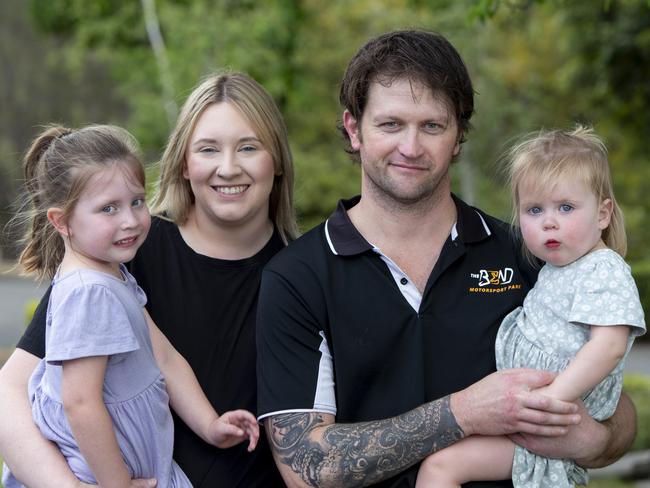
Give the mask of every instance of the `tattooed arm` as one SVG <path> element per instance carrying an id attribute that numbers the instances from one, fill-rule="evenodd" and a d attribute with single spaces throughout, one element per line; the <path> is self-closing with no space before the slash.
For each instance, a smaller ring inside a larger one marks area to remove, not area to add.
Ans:
<path id="1" fill-rule="evenodd" d="M 579 422 L 575 405 L 530 392 L 535 388 L 552 381 L 552 373 L 527 370 L 511 370 L 492 374 L 463 391 L 423 405 L 401 415 L 387 419 L 349 424 L 335 423 L 334 415 L 319 413 L 291 413 L 274 415 L 264 421 L 275 460 L 288 487 L 359 487 L 383 481 L 398 474 L 430 454 L 472 434 L 499 435 L 521 431 L 552 436 L 563 435 L 567 430 L 566 426 Z"/>
<path id="2" fill-rule="evenodd" d="M 451 444 L 464 437 L 463 431 L 456 422 L 449 405 L 449 396 L 421 406 L 406 413 L 389 419 L 351 424 L 335 424 L 333 415 L 320 413 L 293 413 L 276 415 L 265 420 L 265 425 L 272 448 L 273 454 L 285 481 L 289 487 L 349 487 L 364 486 L 384 480 L 401 472 L 430 454 Z"/>

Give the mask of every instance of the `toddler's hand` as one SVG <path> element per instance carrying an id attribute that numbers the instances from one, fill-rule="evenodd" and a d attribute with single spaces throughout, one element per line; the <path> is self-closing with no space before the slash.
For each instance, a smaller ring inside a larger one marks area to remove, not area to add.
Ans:
<path id="1" fill-rule="evenodd" d="M 211 443 L 220 448 L 228 448 L 238 444 L 244 441 L 248 438 L 249 442 L 248 449 L 249 453 L 254 450 L 257 444 L 259 437 L 259 427 L 255 417 L 249 412 L 245 410 L 235 410 L 224 413 L 211 423 L 209 429 L 209 438 Z"/>

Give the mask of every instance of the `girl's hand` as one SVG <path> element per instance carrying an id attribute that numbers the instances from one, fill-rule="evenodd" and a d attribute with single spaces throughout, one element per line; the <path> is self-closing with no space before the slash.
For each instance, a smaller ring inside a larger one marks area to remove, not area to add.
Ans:
<path id="1" fill-rule="evenodd" d="M 257 444 L 259 437 L 259 427 L 255 417 L 249 412 L 244 409 L 225 412 L 211 423 L 208 430 L 208 437 L 211 443 L 220 448 L 228 448 L 238 444 L 244 441 L 248 438 L 249 442 L 248 449 L 249 453 L 254 450 Z"/>

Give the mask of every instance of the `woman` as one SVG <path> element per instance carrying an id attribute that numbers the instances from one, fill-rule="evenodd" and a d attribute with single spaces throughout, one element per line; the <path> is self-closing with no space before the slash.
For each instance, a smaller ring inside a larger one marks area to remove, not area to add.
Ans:
<path id="1" fill-rule="evenodd" d="M 270 258 L 297 235 L 292 199 L 293 169 L 286 131 L 280 113 L 265 89 L 244 74 L 228 73 L 208 77 L 188 97 L 162 156 L 160 178 L 152 206 L 154 216 L 149 235 L 129 268 L 148 297 L 147 309 L 160 329 L 191 365 L 202 387 L 217 412 L 239 408 L 256 411 L 255 348 L 255 313 L 261 270 Z M 16 477 L 29 486 L 74 486 L 79 483 L 68 470 L 65 462 L 32 426 L 26 394 L 27 381 L 44 350 L 44 318 L 47 294 L 16 350 L 0 372 L 0 451 Z M 221 451 L 203 442 L 176 416 L 174 458 L 196 487 L 283 487 L 266 442 L 262 439 L 254 453 L 245 453 L 245 445 Z"/>

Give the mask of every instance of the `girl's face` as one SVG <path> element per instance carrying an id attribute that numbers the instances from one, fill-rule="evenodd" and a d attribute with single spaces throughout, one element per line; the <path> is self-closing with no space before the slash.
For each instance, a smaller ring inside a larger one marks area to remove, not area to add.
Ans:
<path id="1" fill-rule="evenodd" d="M 209 106 L 200 116 L 190 138 L 186 152 L 186 166 L 183 171 L 183 175 L 189 182 L 195 198 L 194 212 L 197 220 L 213 222 L 217 225 L 235 227 L 249 226 L 253 228 L 269 225 L 269 201 L 275 174 L 273 159 L 269 151 L 265 148 L 250 124 L 242 114 L 230 103 L 220 102 Z"/>
<path id="2" fill-rule="evenodd" d="M 609 225 L 613 203 L 609 198 L 599 203 L 594 193 L 580 180 L 568 177 L 551 188 L 541 190 L 525 182 L 519 188 L 519 220 L 523 237 L 527 247 L 536 257 L 556 266 L 563 266 L 573 262 L 593 250 L 605 247 L 601 237 L 602 231 Z"/>
<path id="3" fill-rule="evenodd" d="M 150 225 L 150 216 L 145 200 L 145 190 L 125 164 L 116 165 L 100 170 L 89 179 L 67 221 L 66 230 L 67 234 L 66 252 L 73 251 L 76 258 L 93 268 L 108 272 L 116 270 L 121 263 L 130 261 L 135 255 L 137 250 L 146 238 Z"/>

